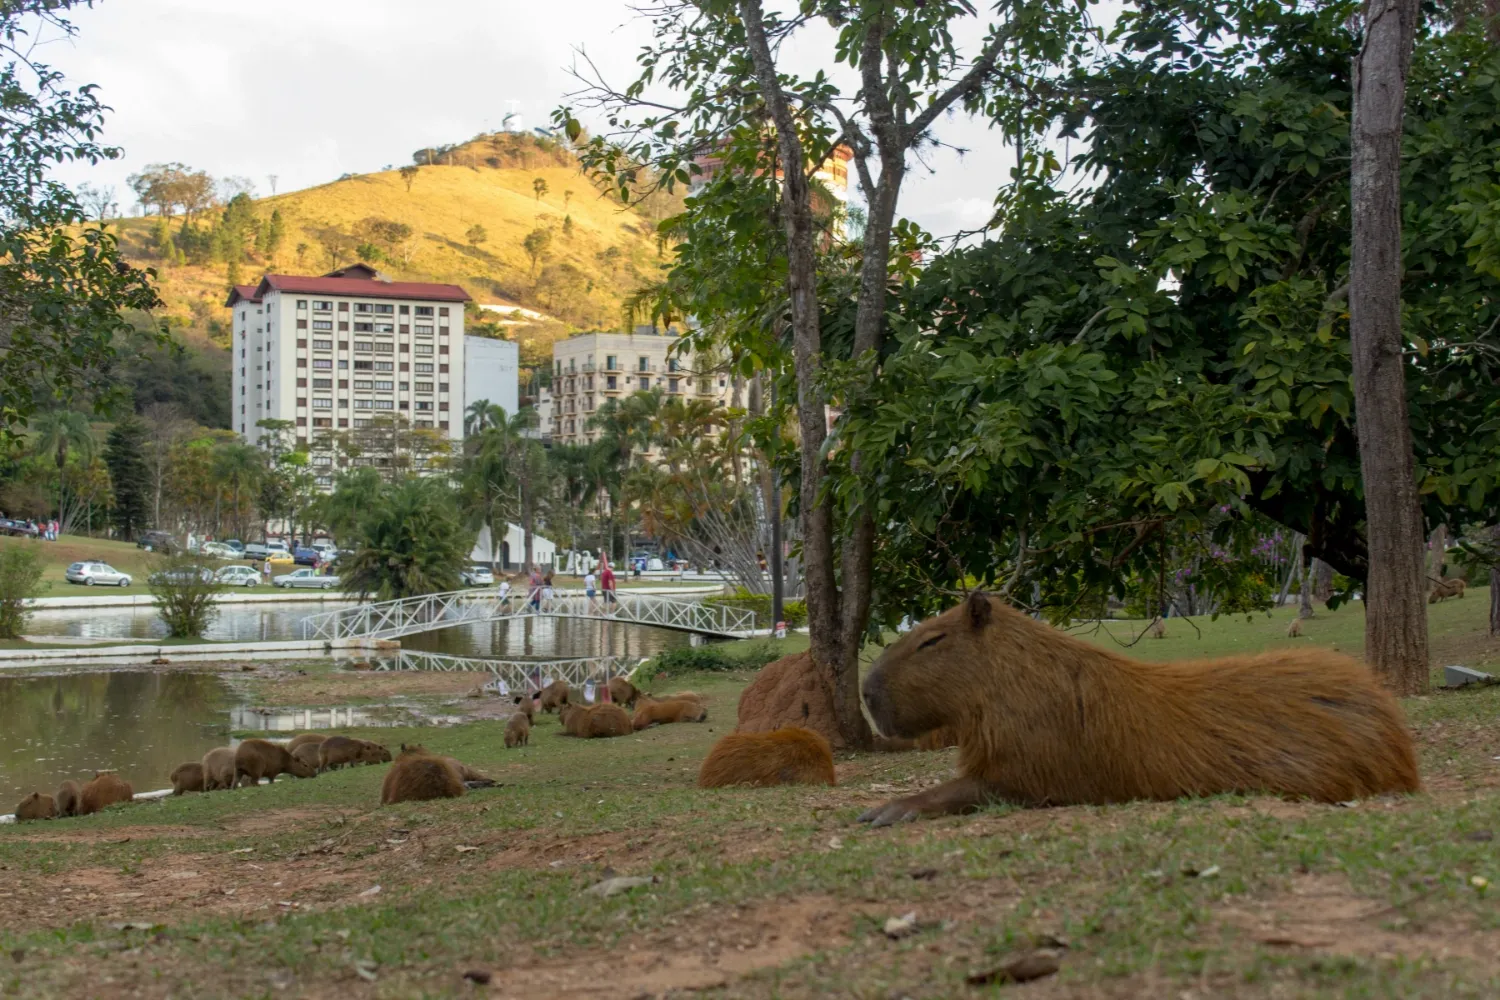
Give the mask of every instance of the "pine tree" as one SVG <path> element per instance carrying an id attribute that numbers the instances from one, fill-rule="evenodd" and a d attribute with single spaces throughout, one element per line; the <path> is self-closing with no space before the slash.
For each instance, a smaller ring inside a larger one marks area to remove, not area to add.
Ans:
<path id="1" fill-rule="evenodd" d="M 145 459 L 146 428 L 138 418 L 131 415 L 117 423 L 108 436 L 104 453 L 104 460 L 110 474 L 114 496 L 114 504 L 111 514 L 113 524 L 123 539 L 131 539 L 148 526 L 150 506 L 150 479 Z"/>
<path id="2" fill-rule="evenodd" d="M 285 228 L 283 219 L 279 209 L 274 209 L 265 231 L 266 235 L 265 242 L 265 254 L 269 257 L 274 257 L 283 241 L 285 233 Z"/>
<path id="3" fill-rule="evenodd" d="M 175 262 L 177 255 L 176 249 L 167 220 L 164 216 L 158 216 L 153 235 L 153 248 L 157 256 L 168 262 Z"/>

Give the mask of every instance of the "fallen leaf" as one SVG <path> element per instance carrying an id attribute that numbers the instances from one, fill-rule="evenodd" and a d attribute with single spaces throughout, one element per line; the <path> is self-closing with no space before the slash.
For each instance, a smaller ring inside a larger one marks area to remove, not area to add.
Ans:
<path id="1" fill-rule="evenodd" d="M 231 854 L 244 854 L 253 853 L 256 849 L 253 847 L 244 847 L 246 848 L 236 849 L 229 852 Z"/>
<path id="2" fill-rule="evenodd" d="M 915 880 L 931 880 L 936 878 L 940 871 L 935 868 L 920 868 L 909 873 L 909 877 Z"/>
<path id="3" fill-rule="evenodd" d="M 122 931 L 130 931 L 134 930 L 147 931 L 158 929 L 163 925 L 141 922 L 124 922 L 111 924 L 111 928 Z"/>
<path id="4" fill-rule="evenodd" d="M 375 962 L 367 960 L 355 961 L 351 966 L 355 973 L 362 978 L 370 982 L 375 982 L 378 978 L 375 971 L 377 967 Z"/>
<path id="5" fill-rule="evenodd" d="M 1488 830 L 1477 830 L 1469 833 L 1466 837 L 1467 840 L 1478 842 L 1489 842 L 1494 839 L 1494 835 L 1492 831 Z"/>
<path id="6" fill-rule="evenodd" d="M 460 844 L 455 846 L 455 850 L 459 853 L 465 853 L 479 851 L 479 847 L 468 845 Z"/>
<path id="7" fill-rule="evenodd" d="M 586 893 L 608 898 L 628 890 L 653 883 L 655 878 L 624 876 L 619 876 L 603 880 L 584 890 Z"/>
<path id="8" fill-rule="evenodd" d="M 480 985 L 485 985 L 489 984 L 492 978 L 491 972 L 484 970 L 469 970 L 464 973 L 462 978 Z"/>
<path id="9" fill-rule="evenodd" d="M 1034 938 L 1033 943 L 1037 948 L 1064 951 L 1070 947 L 1066 939 L 1058 935 L 1050 933 L 1041 933 Z"/>
<path id="10" fill-rule="evenodd" d="M 892 940 L 897 940 L 914 934 L 918 929 L 916 911 L 911 911 L 899 917 L 892 917 L 887 919 L 883 928 L 883 933 Z"/>
<path id="11" fill-rule="evenodd" d="M 1339 808 L 1345 808 L 1352 809 L 1357 807 L 1359 803 L 1358 800 L 1348 800 L 1335 803 L 1335 806 Z"/>
<path id="12" fill-rule="evenodd" d="M 993 968 L 967 976 L 965 981 L 970 985 L 984 985 L 1009 982 L 1024 983 L 1055 974 L 1060 970 L 1060 957 L 1050 950 L 1038 950 L 1011 956 Z"/>
<path id="13" fill-rule="evenodd" d="M 1185 877 L 1194 878 L 1210 878 L 1220 873 L 1221 868 L 1217 865 L 1211 865 L 1201 870 L 1192 865 L 1182 867 L 1181 872 Z"/>
<path id="14" fill-rule="evenodd" d="M 380 893 L 382 888 L 381 886 L 377 884 L 368 889 L 361 892 L 358 896 L 365 897 L 371 897 Z"/>
<path id="15" fill-rule="evenodd" d="M 18 963 L 24 960 L 26 952 L 21 948 L 17 948 L 12 950 L 10 954 L 13 961 Z"/>
<path id="16" fill-rule="evenodd" d="M 1258 943 L 1274 947 L 1289 947 L 1310 948 L 1325 947 L 1333 943 L 1331 940 L 1317 940 L 1301 939 L 1286 935 L 1276 934 L 1270 934 L 1255 938 Z"/>
<path id="17" fill-rule="evenodd" d="M 830 838 L 827 845 L 831 850 L 840 850 L 844 844 L 840 837 L 835 836 Z"/>

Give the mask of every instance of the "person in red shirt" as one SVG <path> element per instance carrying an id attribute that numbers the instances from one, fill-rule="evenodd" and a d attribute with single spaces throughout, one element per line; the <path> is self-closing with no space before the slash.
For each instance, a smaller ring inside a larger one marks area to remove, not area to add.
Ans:
<path id="1" fill-rule="evenodd" d="M 607 554 L 601 553 L 600 583 L 604 604 L 608 606 L 616 604 L 617 600 L 615 591 L 616 587 L 615 576 L 609 564 Z"/>

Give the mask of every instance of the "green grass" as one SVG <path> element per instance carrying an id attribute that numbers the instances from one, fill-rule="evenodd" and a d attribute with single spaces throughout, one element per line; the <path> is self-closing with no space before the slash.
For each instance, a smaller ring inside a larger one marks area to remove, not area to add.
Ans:
<path id="1" fill-rule="evenodd" d="M 24 546 L 40 555 L 44 568 L 42 581 L 46 588 L 39 596 L 44 598 L 67 597 L 95 597 L 115 595 L 149 595 L 150 591 L 145 582 L 156 556 L 130 543 L 72 535 L 63 535 L 55 542 L 0 536 L 0 548 L 7 546 Z M 93 587 L 67 582 L 65 575 L 67 567 L 76 561 L 102 561 L 133 577 L 130 587 Z M 262 584 L 251 588 L 232 588 L 232 593 L 280 593 L 276 588 Z M 211 560 L 215 566 L 252 565 L 247 560 Z M 291 571 L 289 567 L 277 570 L 278 574 Z"/>

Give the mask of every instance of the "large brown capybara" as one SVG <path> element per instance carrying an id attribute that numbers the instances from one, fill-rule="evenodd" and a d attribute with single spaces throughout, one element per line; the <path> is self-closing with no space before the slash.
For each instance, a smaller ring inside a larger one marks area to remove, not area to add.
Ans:
<path id="1" fill-rule="evenodd" d="M 313 733 L 302 733 L 292 738 L 286 745 L 289 752 L 295 752 L 300 747 L 306 745 L 319 745 L 329 737 L 325 734 Z"/>
<path id="2" fill-rule="evenodd" d="M 452 759 L 432 754 L 420 745 L 407 746 L 403 744 L 400 753 L 386 774 L 382 786 L 381 803 L 387 805 L 410 801 L 419 801 L 464 796 L 466 789 L 462 775 Z"/>
<path id="3" fill-rule="evenodd" d="M 707 720 L 707 712 L 701 702 L 688 699 L 674 699 L 659 701 L 647 699 L 642 701 L 637 708 L 632 721 L 633 729 L 642 730 L 654 724 L 666 724 L 682 722 L 702 722 Z"/>
<path id="4" fill-rule="evenodd" d="M 610 703 L 604 703 L 587 708 L 570 704 L 562 705 L 559 715 L 565 735 L 583 738 L 607 738 L 630 735 L 633 729 L 630 715 L 620 706 Z"/>
<path id="5" fill-rule="evenodd" d="M 518 712 L 524 714 L 529 722 L 534 721 L 534 716 L 536 704 L 536 700 L 532 694 L 518 694 L 513 697 L 513 702 L 516 706 Z"/>
<path id="6" fill-rule="evenodd" d="M 1233 793 L 1270 793 L 1329 802 L 1421 789 L 1415 756 L 1400 706 L 1363 665 L 1335 652 L 1306 648 L 1202 661 L 1145 664 L 1088 644 L 1020 613 L 990 595 L 975 593 L 962 604 L 920 624 L 892 645 L 875 663 L 863 685 L 864 701 L 877 728 L 888 737 L 915 738 L 942 726 L 954 726 L 959 735 L 959 777 L 933 789 L 871 809 L 860 818 L 880 826 L 920 816 L 962 812 L 996 800 L 1035 806 L 1103 803 Z"/>
<path id="7" fill-rule="evenodd" d="M 221 747 L 207 752 L 201 760 L 203 772 L 203 786 L 205 791 L 222 790 L 230 790 L 237 787 L 235 748 Z"/>
<path id="8" fill-rule="evenodd" d="M 345 736 L 330 736 L 320 744 L 320 766 L 322 770 L 339 769 L 347 765 L 358 763 L 365 763 L 369 753 L 365 746 L 365 741 Z"/>
<path id="9" fill-rule="evenodd" d="M 517 711 L 512 715 L 507 723 L 504 733 L 505 746 L 507 749 L 528 745 L 531 726 L 531 719 L 525 712 Z"/>
<path id="10" fill-rule="evenodd" d="M 204 770 L 201 762 L 190 762 L 179 765 L 169 776 L 173 786 L 173 796 L 179 796 L 188 792 L 201 792 L 205 791 L 204 782 Z"/>
<path id="11" fill-rule="evenodd" d="M 77 782 L 73 780 L 66 780 L 61 784 L 56 797 L 56 807 L 57 815 L 61 817 L 77 816 L 80 804 L 81 790 Z"/>
<path id="12" fill-rule="evenodd" d="M 698 778 L 698 787 L 711 788 L 737 785 L 768 786 L 803 784 L 837 784 L 830 745 L 825 737 L 809 729 L 790 726 L 767 732 L 729 734 L 715 744 L 701 766 Z"/>
<path id="13" fill-rule="evenodd" d="M 894 737 L 875 736 L 874 749 L 881 752 L 923 751 L 933 751 L 958 746 L 958 732 L 953 726 L 944 726 L 913 739 Z"/>
<path id="14" fill-rule="evenodd" d="M 134 798 L 131 784 L 118 777 L 114 772 L 101 772 L 83 786 L 80 793 L 79 815 L 90 815 L 116 803 L 129 801 Z"/>
<path id="15" fill-rule="evenodd" d="M 642 693 L 626 679 L 621 677 L 611 677 L 607 685 L 610 701 L 628 707 L 634 706 Z"/>
<path id="16" fill-rule="evenodd" d="M 562 706 L 568 704 L 570 689 L 566 681 L 559 679 L 549 684 L 540 692 L 539 703 L 539 708 L 545 712 L 552 712 L 560 710 Z"/>
<path id="17" fill-rule="evenodd" d="M 250 785 L 258 785 L 262 777 L 272 783 L 279 774 L 289 773 L 299 778 L 310 778 L 316 776 L 317 769 L 308 765 L 305 761 L 295 757 L 282 745 L 265 740 L 252 738 L 242 741 L 235 751 L 235 780 L 244 779 Z"/>
<path id="18" fill-rule="evenodd" d="M 1435 580 L 1433 589 L 1428 599 L 1429 604 L 1438 603 L 1450 597 L 1464 598 L 1466 587 L 1466 581 L 1460 578 Z"/>
<path id="19" fill-rule="evenodd" d="M 316 773 L 321 773 L 320 752 L 320 743 L 305 743 L 290 750 L 292 757 L 302 762 Z"/>
<path id="20" fill-rule="evenodd" d="M 33 791 L 16 806 L 14 813 L 16 822 L 51 819 L 57 815 L 55 800 L 52 796 Z"/>

